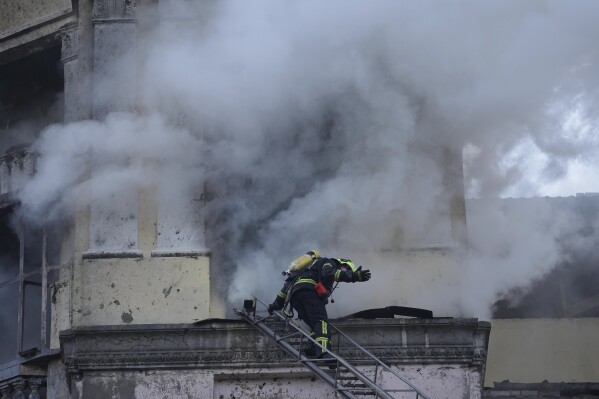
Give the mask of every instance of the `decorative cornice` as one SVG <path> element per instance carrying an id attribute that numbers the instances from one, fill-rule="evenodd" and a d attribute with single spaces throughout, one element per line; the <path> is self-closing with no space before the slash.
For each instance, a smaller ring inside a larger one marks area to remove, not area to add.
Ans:
<path id="1" fill-rule="evenodd" d="M 139 369 L 221 368 L 230 369 L 293 365 L 296 361 L 271 342 L 263 339 L 260 333 L 243 322 L 230 320 L 211 320 L 198 325 L 143 325 L 83 327 L 62 332 L 60 336 L 63 360 L 69 373 L 74 374 L 92 370 Z M 389 364 L 457 364 L 484 368 L 489 331 L 488 323 L 459 319 L 452 322 L 442 319 L 436 324 L 434 319 L 424 321 L 413 319 L 379 319 L 375 320 L 346 320 L 335 324 L 347 332 L 376 356 Z M 369 362 L 362 353 L 351 348 L 342 346 L 338 352 L 350 361 Z M 407 342 L 402 342 L 402 336 L 407 337 Z M 425 335 L 427 339 L 419 339 Z"/>
<path id="2" fill-rule="evenodd" d="M 94 0 L 92 19 L 96 23 L 100 22 L 123 21 L 134 21 L 136 17 L 136 7 L 135 0 Z"/>
<path id="3" fill-rule="evenodd" d="M 81 354 L 65 357 L 64 362 L 68 373 L 79 373 L 86 370 L 143 369 L 214 368 L 237 368 L 273 366 L 283 366 L 296 361 L 284 352 L 274 349 L 266 351 L 200 351 L 196 350 L 182 351 L 137 352 L 109 353 L 95 353 Z M 477 349 L 466 347 L 454 348 L 413 348 L 409 349 L 393 348 L 368 348 L 371 353 L 388 364 L 449 364 L 463 364 L 478 366 L 484 364 L 487 352 L 483 349 Z M 351 362 L 366 362 L 371 360 L 361 353 L 350 351 L 341 350 L 340 354 Z"/>

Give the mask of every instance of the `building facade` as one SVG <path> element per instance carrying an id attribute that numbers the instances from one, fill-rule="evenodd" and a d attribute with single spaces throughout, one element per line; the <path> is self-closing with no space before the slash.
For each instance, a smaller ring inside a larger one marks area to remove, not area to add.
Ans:
<path id="1" fill-rule="evenodd" d="M 0 3 L 0 173 L 0 340 L 0 398 L 224 398 L 334 398 L 335 392 L 241 321 L 230 319 L 224 294 L 218 289 L 224 277 L 219 273 L 226 242 L 211 238 L 202 205 L 210 196 L 203 187 L 194 187 L 174 205 L 160 200 L 160 186 L 139 185 L 96 193 L 80 189 L 66 212 L 68 216 L 46 223 L 35 223 L 20 212 L 19 191 L 40 168 L 33 144 L 44 127 L 54 123 L 103 120 L 113 112 L 141 114 L 145 105 L 139 102 L 138 55 L 145 50 L 143 33 L 156 25 L 183 24 L 191 22 L 171 0 L 53 0 L 34 2 L 13 0 Z M 558 320 L 551 314 L 552 321 L 494 320 L 487 368 L 490 324 L 471 318 L 344 320 L 338 325 L 434 398 L 482 398 L 484 386 L 508 379 L 515 384 L 554 382 L 595 383 L 599 377 L 592 356 L 582 361 L 577 348 L 591 348 L 596 324 L 591 318 L 580 321 Z M 446 221 L 442 238 L 362 255 L 364 262 L 385 259 L 384 264 L 401 263 L 404 267 L 377 270 L 388 284 L 379 289 L 398 292 L 400 305 L 425 296 L 420 288 L 435 280 L 443 280 L 447 290 L 458 288 L 466 246 L 466 214 L 460 157 L 447 148 L 441 197 Z M 485 394 L 519 397 L 527 390 L 542 398 L 543 387 L 505 385 Z M 523 340 L 540 331 L 552 331 L 545 345 Z M 85 169 L 77 171 L 80 183 L 94 175 L 93 153 Z M 581 332 L 562 343 L 558 334 L 565 324 Z M 519 355 L 529 361 L 525 367 L 511 367 Z M 558 345 L 569 348 L 560 357 L 550 350 Z M 360 365 L 367 374 L 379 373 L 370 364 Z M 444 310 L 442 300 L 425 304 Z M 342 350 L 349 360 L 363 361 Z"/>
<path id="2" fill-rule="evenodd" d="M 550 235 L 562 256 L 555 266 L 537 276 L 531 285 L 512 289 L 494 304 L 488 366 L 485 381 L 488 391 L 506 395 L 510 392 L 527 392 L 532 397 L 554 396 L 596 397 L 599 374 L 595 341 L 599 313 L 597 283 L 598 277 L 596 245 L 598 237 L 596 225 L 599 208 L 599 197 L 592 192 L 569 197 L 550 197 L 468 200 L 469 230 L 472 235 L 480 234 L 488 228 L 488 219 L 485 215 L 499 212 L 507 223 L 516 225 L 523 215 L 530 215 L 544 208 L 552 217 L 542 219 L 554 222 L 562 219 L 567 222 Z"/>

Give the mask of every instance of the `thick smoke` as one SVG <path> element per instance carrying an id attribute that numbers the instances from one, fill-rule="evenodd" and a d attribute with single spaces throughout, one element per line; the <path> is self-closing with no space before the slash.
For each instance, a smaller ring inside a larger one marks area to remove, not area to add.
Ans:
<path id="1" fill-rule="evenodd" d="M 84 121 L 62 125 L 52 125 L 46 129 L 34 147 L 41 155 L 38 161 L 36 177 L 28 184 L 20 195 L 26 210 L 25 214 L 31 222 L 53 220 L 73 208 L 76 195 L 92 198 L 107 198 L 116 191 L 131 187 L 147 187 L 162 181 L 172 183 L 173 174 L 193 185 L 201 184 L 201 180 L 193 178 L 191 170 L 197 167 L 201 146 L 197 139 L 184 130 L 168 127 L 159 115 L 140 116 L 127 113 L 112 113 L 103 121 Z"/>
<path id="2" fill-rule="evenodd" d="M 584 215 L 574 206 L 574 201 L 553 201 L 549 198 L 532 198 L 534 199 L 474 200 L 468 202 L 470 254 L 463 275 L 468 290 L 462 293 L 466 311 L 479 316 L 489 317 L 492 305 L 499 299 L 504 298 L 516 305 L 531 283 L 538 282 L 557 266 L 571 262 L 572 254 L 586 254 L 594 245 L 594 237 L 585 236 L 581 231 L 583 227 L 598 229 L 599 220 L 585 220 Z"/>
<path id="3" fill-rule="evenodd" d="M 465 148 L 466 190 L 472 196 L 533 195 L 568 175 L 570 164 L 595 164 L 598 144 L 596 127 L 599 78 L 596 72 L 599 4 L 593 1 L 411 2 L 386 1 L 368 2 L 347 0 L 264 2 L 223 1 L 161 8 L 161 25 L 139 44 L 138 76 L 143 113 L 109 115 L 106 120 L 49 127 L 36 145 L 42 156 L 37 176 L 24 193 L 23 202 L 38 213 L 50 214 L 77 190 L 102 195 L 103 190 L 135 185 L 160 185 L 165 175 L 189 185 L 205 185 L 208 201 L 205 207 L 209 246 L 216 252 L 232 302 L 252 293 L 270 297 L 282 282 L 277 276 L 292 258 L 315 246 L 327 255 L 360 258 L 360 254 L 415 246 L 448 244 L 448 195 L 445 185 L 448 152 L 459 155 Z M 536 212 L 521 214 L 520 226 L 494 230 L 476 239 L 479 252 L 464 286 L 444 292 L 443 302 L 455 305 L 454 314 L 482 314 L 498 293 L 546 273 L 561 259 L 553 244 L 556 232 L 571 221 L 557 219 L 549 229 L 537 228 L 542 219 Z M 496 246 L 516 233 L 528 238 L 531 231 L 534 245 L 517 247 L 517 262 Z M 93 163 L 93 173 L 81 175 Z M 373 282 L 385 280 L 375 272 Z"/>

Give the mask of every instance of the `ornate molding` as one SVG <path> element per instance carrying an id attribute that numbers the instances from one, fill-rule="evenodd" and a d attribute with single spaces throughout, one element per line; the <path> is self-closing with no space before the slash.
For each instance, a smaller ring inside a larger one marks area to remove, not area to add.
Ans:
<path id="1" fill-rule="evenodd" d="M 119 20 L 128 20 L 133 21 L 136 17 L 136 5 L 135 0 L 94 0 L 92 19 L 96 22 L 103 22 Z"/>
<path id="2" fill-rule="evenodd" d="M 78 373 L 88 370 L 139 369 L 215 368 L 229 368 L 262 367 L 266 365 L 274 365 L 283 366 L 295 363 L 295 359 L 277 349 L 266 351 L 201 351 L 197 350 L 183 351 L 167 351 L 143 353 L 139 352 L 82 354 L 65 357 L 64 362 L 69 373 Z M 465 347 L 447 349 L 443 348 L 414 348 L 409 350 L 394 348 L 385 348 L 369 349 L 373 354 L 389 364 L 412 364 L 416 363 L 425 364 L 437 363 L 442 364 L 464 364 L 477 366 L 483 364 L 486 357 L 486 351 Z M 341 350 L 341 354 L 350 361 L 368 362 L 370 359 L 359 354 Z"/>
<path id="3" fill-rule="evenodd" d="M 14 392 L 12 396 L 12 399 L 26 399 L 24 394 L 23 391 L 25 388 L 25 380 L 21 379 L 16 380 L 12 385 Z"/>
<path id="4" fill-rule="evenodd" d="M 28 399 L 39 399 L 40 397 L 38 390 L 42 386 L 46 386 L 46 379 L 42 377 L 18 377 L 5 381 L 0 386 L 0 399 L 25 399 L 26 397 L 23 391 L 27 388 L 31 391 L 27 396 Z"/>
<path id="5" fill-rule="evenodd" d="M 211 320 L 199 325 L 141 325 L 84 327 L 63 332 L 60 337 L 64 363 L 68 373 L 74 374 L 92 370 L 138 369 L 222 368 L 230 369 L 272 366 L 292 366 L 297 362 L 272 343 L 262 339 L 260 333 L 244 323 L 231 320 Z M 468 322 L 459 319 L 452 323 L 430 320 L 426 323 L 414 319 L 412 324 L 404 319 L 378 319 L 374 320 L 346 320 L 337 324 L 340 328 L 351 330 L 350 334 L 375 355 L 389 364 L 454 364 L 483 367 L 485 362 L 489 329 L 484 323 Z M 350 361 L 369 361 L 358 351 L 342 346 L 339 352 Z M 402 340 L 401 336 L 408 336 L 407 343 Z M 424 334 L 429 338 L 419 340 Z M 378 331 L 374 339 L 372 331 Z"/>
<path id="6" fill-rule="evenodd" d="M 8 150 L 6 154 L 0 157 L 0 195 L 14 192 L 22 188 L 25 182 L 31 178 L 35 172 L 38 155 L 27 145 L 18 145 Z"/>
<path id="7" fill-rule="evenodd" d="M 60 30 L 56 36 L 60 39 L 62 43 L 61 56 L 61 61 L 63 64 L 77 58 L 78 54 L 78 38 L 77 27 L 74 23 Z"/>

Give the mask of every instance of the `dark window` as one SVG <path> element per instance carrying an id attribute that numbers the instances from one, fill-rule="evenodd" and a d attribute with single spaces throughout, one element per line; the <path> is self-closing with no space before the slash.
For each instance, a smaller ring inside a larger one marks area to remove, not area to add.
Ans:
<path id="1" fill-rule="evenodd" d="M 17 351 L 17 329 L 18 307 L 17 302 L 14 298 L 18 298 L 19 288 L 18 283 L 1 283 L 0 290 L 0 302 L 3 306 L 0 306 L 0 342 L 3 342 L 0 346 L 0 363 L 5 363 L 16 359 Z"/>
<path id="2" fill-rule="evenodd" d="M 12 213 L 5 211 L 0 217 L 0 304 L 0 359 L 0 364 L 18 363 L 44 352 L 49 348 L 50 316 L 50 295 L 48 287 L 57 280 L 60 267 L 59 258 L 59 249 L 60 237 L 54 228 L 51 241 L 46 238 L 50 236 L 47 229 L 31 227 L 16 219 Z M 53 248 L 48 247 L 48 241 L 52 242 Z"/>

